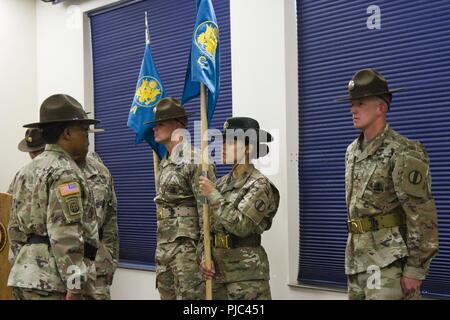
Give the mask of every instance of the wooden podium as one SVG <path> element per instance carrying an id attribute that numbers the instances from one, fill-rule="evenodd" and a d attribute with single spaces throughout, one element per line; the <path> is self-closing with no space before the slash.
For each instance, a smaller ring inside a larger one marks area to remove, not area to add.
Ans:
<path id="1" fill-rule="evenodd" d="M 10 265 L 8 259 L 9 246 L 7 233 L 7 229 L 12 201 L 11 195 L 3 193 L 0 193 L 0 300 L 13 300 L 11 288 L 7 288 L 7 282 L 10 270 Z"/>

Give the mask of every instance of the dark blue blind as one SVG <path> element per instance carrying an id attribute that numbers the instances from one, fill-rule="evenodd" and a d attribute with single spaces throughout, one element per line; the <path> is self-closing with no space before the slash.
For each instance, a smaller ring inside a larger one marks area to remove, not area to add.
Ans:
<path id="1" fill-rule="evenodd" d="M 347 145 L 360 134 L 353 128 L 349 104 L 336 104 L 335 97 L 346 95 L 346 87 L 351 77 L 358 69 L 373 67 L 385 75 L 391 88 L 406 88 L 403 92 L 396 94 L 387 119 L 393 128 L 409 138 L 422 141 L 431 157 L 432 191 L 437 203 L 440 235 L 440 253 L 433 261 L 430 274 L 424 284 L 424 292 L 450 297 L 450 99 L 448 95 L 450 84 L 450 1 L 444 1 L 344 1 L 297 0 L 298 29 L 299 129 L 300 249 L 298 282 L 306 284 L 325 284 L 346 287 L 346 278 L 344 272 L 344 252 L 347 233 L 345 223 L 347 218 L 344 192 L 344 158 Z M 368 30 L 366 23 L 368 6 L 377 4 L 381 10 L 381 30 Z"/>
<path id="2" fill-rule="evenodd" d="M 153 266 L 156 244 L 156 221 L 154 200 L 155 194 L 152 150 L 146 143 L 134 145 L 134 132 L 126 126 L 145 46 L 145 35 L 144 12 L 148 12 L 149 26 L 154 60 L 166 89 L 171 96 L 181 99 L 196 13 L 196 0 L 150 0 L 130 3 L 90 13 L 94 76 L 95 117 L 102 120 L 101 126 L 107 132 L 95 136 L 95 147 L 110 170 L 114 179 L 118 202 L 118 218 L 120 241 L 120 262 L 122 266 L 145 268 Z M 221 128 L 226 118 L 230 117 L 232 112 L 231 76 L 230 27 L 229 0 L 213 1 L 219 26 L 221 46 L 221 92 L 211 127 Z M 198 98 L 185 106 L 188 111 L 200 111 Z M 200 112 L 189 120 L 189 128 L 194 138 L 193 121 L 200 121 Z M 224 167 L 218 167 L 218 177 L 224 173 Z"/>

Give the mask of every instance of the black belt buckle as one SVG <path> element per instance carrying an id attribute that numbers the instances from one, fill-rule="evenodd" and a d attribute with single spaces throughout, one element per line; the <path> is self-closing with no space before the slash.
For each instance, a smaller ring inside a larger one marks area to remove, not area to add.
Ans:
<path id="1" fill-rule="evenodd" d="M 176 217 L 176 213 L 174 208 L 170 207 L 168 209 L 170 213 L 170 218 L 172 218 Z"/>

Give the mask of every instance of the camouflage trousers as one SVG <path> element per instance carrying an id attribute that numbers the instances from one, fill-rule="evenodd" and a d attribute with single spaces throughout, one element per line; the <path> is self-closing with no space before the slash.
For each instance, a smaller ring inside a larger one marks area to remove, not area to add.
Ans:
<path id="1" fill-rule="evenodd" d="M 86 294 L 84 295 L 85 299 L 94 300 L 109 300 L 111 299 L 110 294 L 110 287 L 109 282 L 110 284 L 109 277 L 106 275 L 97 275 L 95 282 L 95 285 L 87 287 Z"/>
<path id="2" fill-rule="evenodd" d="M 12 294 L 13 294 L 15 300 L 64 300 L 66 295 L 65 293 L 57 292 L 55 291 L 51 292 L 34 289 L 30 289 L 14 287 L 12 290 Z"/>
<path id="3" fill-rule="evenodd" d="M 420 290 L 406 297 L 403 292 L 400 281 L 402 277 L 404 264 L 403 260 L 398 260 L 383 268 L 379 269 L 379 281 L 373 277 L 377 274 L 367 273 L 360 273 L 353 275 L 348 275 L 348 296 L 349 300 L 410 300 L 420 299 Z"/>
<path id="4" fill-rule="evenodd" d="M 213 299 L 216 300 L 271 300 L 271 292 L 269 282 L 268 280 L 250 280 L 248 281 L 243 281 L 227 283 L 219 283 L 213 282 Z"/>
<path id="5" fill-rule="evenodd" d="M 161 300 L 198 300 L 205 299 L 205 289 L 204 282 L 201 276 L 199 268 L 199 263 L 197 257 L 197 241 L 184 237 L 180 237 L 173 242 L 160 244 L 158 243 L 156 251 L 156 262 L 157 266 L 156 275 L 156 286 L 160 294 Z"/>

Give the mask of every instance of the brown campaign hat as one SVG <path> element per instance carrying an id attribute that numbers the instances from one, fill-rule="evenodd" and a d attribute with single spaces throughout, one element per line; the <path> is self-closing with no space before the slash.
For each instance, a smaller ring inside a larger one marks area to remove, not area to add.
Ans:
<path id="1" fill-rule="evenodd" d="M 83 109 L 81 105 L 77 100 L 70 96 L 65 94 L 56 94 L 47 98 L 42 104 L 40 108 L 40 120 L 39 122 L 23 125 L 27 128 L 38 127 L 42 127 L 48 124 L 66 122 L 79 122 L 87 124 L 95 124 L 101 121 L 94 119 L 89 119 L 86 112 Z"/>
<path id="2" fill-rule="evenodd" d="M 185 109 L 178 100 L 170 97 L 162 98 L 154 108 L 154 120 L 144 124 L 154 124 L 170 120 L 187 118 L 187 117 L 196 113 L 194 112 L 187 113 Z"/>
<path id="3" fill-rule="evenodd" d="M 36 128 L 26 129 L 25 137 L 26 138 L 22 139 L 18 145 L 18 149 L 23 152 L 32 152 L 44 149 L 46 144 L 42 137 L 42 133 L 41 129 Z"/>
<path id="4" fill-rule="evenodd" d="M 388 84 L 384 77 L 378 72 L 375 69 L 369 68 L 367 69 L 363 69 L 356 72 L 348 84 L 348 91 L 349 95 L 345 97 L 341 97 L 335 100 L 338 102 L 343 102 L 347 101 L 360 99 L 366 97 L 375 96 L 379 96 L 386 100 L 390 103 L 392 95 L 392 93 L 399 91 L 403 89 L 389 89 Z"/>

